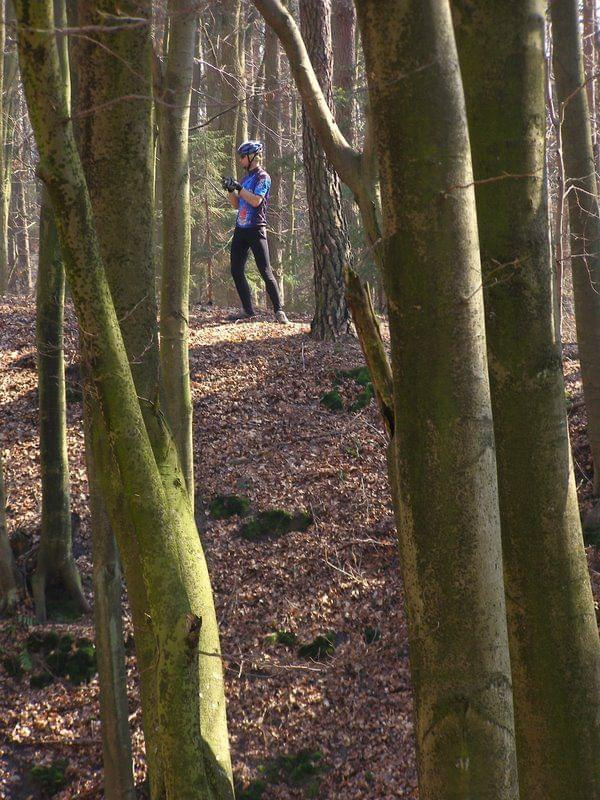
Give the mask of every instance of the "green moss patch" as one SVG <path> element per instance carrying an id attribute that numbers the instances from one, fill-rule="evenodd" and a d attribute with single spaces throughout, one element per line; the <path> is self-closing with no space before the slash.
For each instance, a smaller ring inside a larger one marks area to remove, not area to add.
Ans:
<path id="1" fill-rule="evenodd" d="M 335 375 L 333 383 L 333 389 L 325 394 L 321 399 L 321 403 L 326 407 L 332 411 L 337 412 L 346 410 L 350 413 L 354 413 L 359 411 L 368 406 L 371 400 L 374 396 L 374 390 L 368 369 L 364 366 L 348 370 L 344 370 L 338 371 Z M 352 381 L 360 391 L 354 396 L 352 400 L 345 403 L 342 394 L 339 389 L 340 385 Z"/>
<path id="2" fill-rule="evenodd" d="M 377 642 L 381 639 L 381 632 L 379 628 L 375 627 L 367 626 L 364 631 L 364 639 L 367 646 L 371 645 Z"/>
<path id="3" fill-rule="evenodd" d="M 266 635 L 265 640 L 266 644 L 280 645 L 288 647 L 296 646 L 298 638 L 296 634 L 289 631 L 280 630 Z"/>
<path id="4" fill-rule="evenodd" d="M 303 658 L 314 660 L 320 660 L 332 656 L 335 650 L 336 644 L 336 636 L 335 632 L 331 631 L 323 635 L 319 635 L 311 642 L 300 646 L 298 650 L 298 655 Z"/>
<path id="5" fill-rule="evenodd" d="M 89 682 L 97 672 L 95 648 L 93 642 L 86 638 L 75 639 L 67 634 L 60 636 L 54 631 L 44 632 L 35 631 L 29 635 L 24 648 L 18 653 L 5 656 L 2 661 L 5 670 L 12 677 L 19 679 L 27 673 L 31 673 L 30 686 L 35 689 L 42 688 L 50 683 L 56 678 L 66 678 L 75 685 Z"/>
<path id="6" fill-rule="evenodd" d="M 212 518 L 217 519 L 229 518 L 233 516 L 246 516 L 250 505 L 250 501 L 247 497 L 230 494 L 222 495 L 216 495 L 212 501 L 209 508 L 209 512 Z"/>
<path id="7" fill-rule="evenodd" d="M 39 790 L 43 797 L 51 797 L 66 786 L 68 782 L 66 771 L 69 762 L 65 759 L 57 759 L 46 765 L 34 765 L 29 771 L 29 777 L 31 781 Z"/>
<path id="8" fill-rule="evenodd" d="M 271 783 L 285 783 L 292 787 L 300 787 L 306 796 L 315 799 L 318 795 L 322 774 L 327 770 L 323 761 L 323 754 L 317 750 L 304 749 L 295 754 L 284 754 L 270 760 L 263 765 L 262 770 L 265 779 Z"/>
<path id="9" fill-rule="evenodd" d="M 68 623 L 80 619 L 83 615 L 80 607 L 75 599 L 65 594 L 64 589 L 57 587 L 50 586 L 47 590 L 46 597 L 46 608 L 48 619 L 60 623 Z"/>
<path id="10" fill-rule="evenodd" d="M 249 541 L 258 541 L 278 538 L 293 531 L 305 531 L 313 522 L 311 515 L 303 511 L 291 513 L 278 509 L 271 509 L 259 513 L 240 527 L 240 536 Z"/>

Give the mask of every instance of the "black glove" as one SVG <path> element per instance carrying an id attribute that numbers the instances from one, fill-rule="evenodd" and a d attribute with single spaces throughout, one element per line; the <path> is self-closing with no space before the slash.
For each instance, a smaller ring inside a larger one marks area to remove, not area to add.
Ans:
<path id="1" fill-rule="evenodd" d="M 221 182 L 222 187 L 227 191 L 231 193 L 235 190 L 239 190 L 242 188 L 240 183 L 235 180 L 231 177 L 222 177 Z"/>

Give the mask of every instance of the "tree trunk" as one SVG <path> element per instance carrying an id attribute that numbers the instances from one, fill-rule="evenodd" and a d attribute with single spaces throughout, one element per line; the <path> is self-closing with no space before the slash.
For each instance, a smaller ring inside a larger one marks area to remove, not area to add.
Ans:
<path id="1" fill-rule="evenodd" d="M 153 798 L 230 798 L 232 794 L 218 635 L 209 579 L 174 443 L 165 427 L 158 402 L 158 344 L 152 251 L 152 118 L 150 102 L 121 103 L 114 100 L 132 95 L 151 97 L 149 27 L 119 25 L 119 31 L 99 34 L 105 47 L 94 47 L 79 67 L 83 109 L 95 108 L 95 113 L 85 117 L 82 151 L 87 154 L 96 223 L 117 309 L 115 313 L 92 218 L 92 210 L 64 102 L 64 89 L 58 82 L 55 43 L 40 33 L 52 26 L 46 2 L 20 6 L 20 41 L 21 61 L 29 107 L 42 162 L 41 172 L 52 196 L 70 286 L 82 330 L 83 356 L 92 374 L 91 403 L 95 409 L 93 453 L 105 501 L 122 558 L 132 611 L 140 672 L 148 761 L 158 780 L 151 777 Z M 118 62 L 124 57 L 136 65 L 136 70 L 121 70 Z M 92 22 L 106 24 L 106 12 L 96 16 L 90 8 Z M 131 14 L 139 18 L 140 8 L 137 3 Z"/>
<path id="2" fill-rule="evenodd" d="M 389 306 L 394 388 L 394 455 L 389 473 L 396 505 L 408 618 L 411 664 L 415 698 L 417 754 L 421 800 L 496 800 L 518 796 L 510 672 L 501 563 L 501 549 L 494 444 L 488 381 L 475 205 L 465 109 L 448 3 L 441 0 L 403 2 L 392 7 L 377 0 L 358 0 L 357 5 L 380 159 L 384 225 L 383 264 Z"/>
<path id="3" fill-rule="evenodd" d="M 23 167 L 18 173 L 13 173 L 13 180 L 16 185 L 13 191 L 15 196 L 15 239 L 17 251 L 17 266 L 14 277 L 15 288 L 19 293 L 30 294 L 32 290 L 32 276 L 29 237 L 29 223 L 25 188 L 26 172 Z M 21 147 L 21 156 L 24 154 Z"/>
<path id="4" fill-rule="evenodd" d="M 8 536 L 6 521 L 6 498 L 3 474 L 3 465 L 2 452 L 0 448 L 0 614 L 11 613 L 19 600 L 19 592 L 16 567 Z"/>
<path id="5" fill-rule="evenodd" d="M 596 180 L 587 95 L 585 89 L 578 1 L 574 0 L 552 0 L 550 7 L 553 36 L 553 61 L 559 116 L 562 121 L 562 147 L 568 198 L 571 239 L 571 258 L 577 335 L 588 426 L 588 433 L 594 465 L 594 492 L 598 496 L 600 488 L 600 223 Z"/>
<path id="6" fill-rule="evenodd" d="M 168 52 L 159 90 L 161 101 L 157 104 L 159 129 L 163 232 L 163 254 L 160 320 L 160 359 L 163 385 L 167 388 L 162 397 L 167 420 L 176 443 L 192 506 L 194 505 L 194 483 L 192 421 L 193 410 L 189 374 L 189 287 L 191 234 L 188 136 L 190 101 L 193 75 L 196 10 L 185 0 L 170 0 L 168 8 L 170 30 Z"/>
<path id="7" fill-rule="evenodd" d="M 36 336 L 38 379 L 40 455 L 42 494 L 41 535 L 36 567 L 32 580 L 32 586 L 37 617 L 40 622 L 45 622 L 47 594 L 61 596 L 66 592 L 82 612 L 89 612 L 89 607 L 82 590 L 80 576 L 72 554 L 69 472 L 67 453 L 67 439 L 63 326 L 65 279 L 61 254 L 49 199 L 44 191 L 40 214 L 40 238 L 36 306 Z"/>
<path id="8" fill-rule="evenodd" d="M 474 15 L 467 0 L 454 0 L 455 24 L 467 104 L 476 190 L 486 312 L 486 328 L 499 482 L 505 580 L 521 800 L 561 800 L 600 796 L 600 645 L 582 537 L 569 443 L 559 343 L 554 336 L 551 261 L 548 239 L 545 172 L 544 1 L 505 0 L 487 3 Z"/>
<path id="9" fill-rule="evenodd" d="M 350 317 L 344 291 L 344 269 L 350 266 L 351 259 L 346 220 L 343 213 L 340 180 L 331 163 L 325 156 L 317 136 L 303 110 L 303 153 L 314 265 L 315 313 L 311 325 L 311 334 L 319 340 L 331 340 L 349 332 Z M 330 0 L 300 0 L 300 19 L 302 32 L 312 64 L 330 109 L 333 110 L 331 52 Z"/>
<path id="10" fill-rule="evenodd" d="M 356 13 L 353 0 L 333 0 L 331 12 L 333 55 L 333 81 L 335 100 L 336 121 L 349 144 L 354 145 L 355 134 L 354 129 L 354 112 L 355 102 L 354 98 L 356 79 L 356 49 L 355 45 L 356 29 Z"/>
<path id="11" fill-rule="evenodd" d="M 282 162 L 282 109 L 280 79 L 281 62 L 278 36 L 266 25 L 264 66 L 265 70 L 265 96 L 264 103 L 266 127 L 265 132 L 266 157 L 271 178 L 271 185 L 269 199 L 270 222 L 269 233 L 269 250 L 273 272 L 278 285 L 281 301 L 284 302 L 282 223 L 283 203 Z"/>
<path id="12" fill-rule="evenodd" d="M 8 227 L 11 186 L 11 181 L 14 119 L 12 115 L 17 75 L 17 62 L 16 51 L 14 47 L 8 48 L 6 44 L 6 25 L 0 25 L 0 40 L 2 55 L 0 59 L 0 297 L 7 292 L 10 267 L 8 236 Z M 0 4 L 0 12 L 2 19 L 8 22 L 14 20 L 14 13 L 11 0 L 3 1 Z"/>

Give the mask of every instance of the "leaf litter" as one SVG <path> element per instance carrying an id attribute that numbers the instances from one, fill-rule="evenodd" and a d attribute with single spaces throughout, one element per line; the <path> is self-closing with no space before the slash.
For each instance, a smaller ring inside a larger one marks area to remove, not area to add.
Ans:
<path id="1" fill-rule="evenodd" d="M 263 320 L 236 325 L 223 322 L 227 311 L 195 308 L 190 317 L 190 372 L 193 397 L 196 488 L 207 511 L 215 498 L 244 497 L 243 515 L 207 516 L 202 538 L 210 569 L 220 625 L 233 765 L 240 796 L 265 800 L 300 800 L 305 797 L 392 800 L 417 797 L 408 648 L 394 523 L 386 476 L 385 439 L 374 400 L 350 412 L 354 389 L 341 385 L 345 409 L 334 413 L 320 402 L 341 375 L 364 365 L 359 346 L 350 336 L 334 344 L 311 341 L 307 320 L 285 327 Z M 47 685 L 32 689 L 28 674 L 13 678 L 0 666 L 0 798 L 40 798 L 39 774 L 52 781 L 58 798 L 102 798 L 102 766 L 97 675 L 79 686 L 58 675 Z M 0 444 L 4 458 L 9 533 L 24 577 L 33 566 L 39 535 L 41 494 L 39 468 L 35 350 L 35 308 L 33 302 L 16 299 L 0 306 Z M 68 404 L 68 443 L 73 511 L 80 516 L 73 548 L 86 592 L 91 599 L 92 571 L 87 484 L 84 461 L 81 403 Z M 27 637 L 49 631 L 81 641 L 93 639 L 92 615 L 73 621 L 36 626 L 31 598 L 27 596 L 15 617 L 0 621 L 0 656 L 17 656 L 26 669 L 31 662 L 27 649 Z M 238 535 L 245 515 L 267 515 L 275 509 L 310 515 L 310 527 L 249 541 Z M 136 782 L 143 785 L 145 765 L 131 621 L 125 605 L 127 668 Z M 589 465 L 580 411 L 571 417 L 575 456 Z M 71 310 L 66 317 L 66 362 L 76 364 L 78 334 Z M 583 505 L 589 502 L 588 483 L 578 482 Z M 576 396 L 577 380 L 566 370 L 567 385 Z M 591 563 L 594 588 L 600 587 Z"/>

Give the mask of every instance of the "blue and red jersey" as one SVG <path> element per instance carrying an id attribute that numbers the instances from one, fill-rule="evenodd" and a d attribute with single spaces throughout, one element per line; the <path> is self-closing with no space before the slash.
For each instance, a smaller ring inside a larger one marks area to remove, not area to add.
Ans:
<path id="1" fill-rule="evenodd" d="M 246 177 L 242 182 L 242 188 L 263 198 L 259 206 L 255 208 L 248 203 L 240 196 L 239 201 L 236 223 L 236 227 L 246 228 L 260 226 L 266 226 L 266 216 L 269 194 L 271 183 L 271 179 L 267 172 L 260 167 L 256 167 L 249 171 Z"/>

